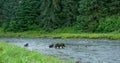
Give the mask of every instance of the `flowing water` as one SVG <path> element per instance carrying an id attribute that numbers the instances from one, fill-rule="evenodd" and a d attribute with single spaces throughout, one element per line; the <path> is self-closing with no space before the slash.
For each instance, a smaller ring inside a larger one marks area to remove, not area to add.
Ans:
<path id="1" fill-rule="evenodd" d="M 59 58 L 64 60 L 68 60 L 69 62 L 69 60 L 80 61 L 80 63 L 120 63 L 120 40 L 116 40 L 100 39 L 56 39 L 40 38 L 0 38 L 0 40 L 4 40 L 10 43 L 13 43 L 21 47 L 25 47 L 24 46 L 25 43 L 29 43 L 29 46 L 27 48 L 31 50 L 34 50 L 41 51 L 39 52 L 47 55 L 51 55 Z M 66 44 L 66 47 L 64 49 L 60 49 L 50 48 L 48 46 L 53 43 L 59 43 L 57 42 L 62 42 Z"/>

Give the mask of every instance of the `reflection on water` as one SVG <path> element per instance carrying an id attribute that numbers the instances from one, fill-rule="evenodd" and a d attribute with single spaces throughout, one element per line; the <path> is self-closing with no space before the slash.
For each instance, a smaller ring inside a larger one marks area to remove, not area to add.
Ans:
<path id="1" fill-rule="evenodd" d="M 24 47 L 25 42 L 26 43 L 29 43 L 29 46 L 27 48 L 31 50 L 35 50 L 39 51 L 44 54 L 48 55 L 52 55 L 61 58 L 59 59 L 69 60 L 80 61 L 82 63 L 120 63 L 120 40 L 115 40 L 99 39 L 53 39 L 37 38 L 0 38 L 0 40 L 10 41 L 8 42 L 13 43 L 19 46 Z M 57 43 L 58 42 L 64 42 L 66 45 L 65 49 L 59 49 L 51 48 L 47 47 L 50 45 L 49 44 L 53 43 Z"/>

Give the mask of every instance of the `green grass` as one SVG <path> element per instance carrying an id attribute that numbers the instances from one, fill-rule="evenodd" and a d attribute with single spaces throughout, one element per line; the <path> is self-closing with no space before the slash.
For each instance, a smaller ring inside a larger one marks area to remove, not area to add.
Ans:
<path id="1" fill-rule="evenodd" d="M 0 30 L 0 37 L 32 37 L 37 38 L 41 37 L 48 38 L 57 38 L 55 37 L 62 38 L 92 38 L 90 39 L 94 38 L 93 39 L 99 38 L 102 39 L 100 38 L 114 39 L 120 39 L 120 31 L 119 30 L 111 33 L 89 33 L 77 32 L 79 31 L 75 32 L 72 28 L 72 30 L 71 32 L 69 27 L 68 29 L 58 29 L 50 33 L 45 32 L 41 31 L 31 31 L 19 32 L 13 33 L 15 32 L 2 32 L 4 31 Z"/>
<path id="2" fill-rule="evenodd" d="M 55 58 L 51 56 L 47 56 L 39 53 L 39 52 L 30 51 L 24 48 L 21 48 L 17 46 L 12 44 L 8 44 L 0 41 L 0 63 L 68 63 L 66 62 Z M 74 63 L 72 62 L 67 62 L 69 63 Z"/>

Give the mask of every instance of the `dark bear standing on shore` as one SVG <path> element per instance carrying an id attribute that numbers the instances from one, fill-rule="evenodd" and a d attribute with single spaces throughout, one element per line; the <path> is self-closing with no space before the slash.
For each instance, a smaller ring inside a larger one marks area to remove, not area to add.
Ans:
<path id="1" fill-rule="evenodd" d="M 30 44 L 27 43 L 23 45 L 25 46 L 23 47 L 26 47 Z"/>
<path id="2" fill-rule="evenodd" d="M 65 46 L 65 44 L 63 43 L 55 43 L 57 44 L 53 44 L 49 45 L 49 48 L 54 48 L 52 47 L 59 48 L 64 48 Z"/>

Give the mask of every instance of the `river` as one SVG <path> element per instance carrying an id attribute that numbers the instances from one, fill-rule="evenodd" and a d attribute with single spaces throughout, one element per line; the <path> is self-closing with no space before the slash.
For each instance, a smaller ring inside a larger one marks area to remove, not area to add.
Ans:
<path id="1" fill-rule="evenodd" d="M 68 60 L 80 61 L 80 63 L 120 63 L 120 40 L 116 40 L 102 39 L 57 39 L 41 38 L 0 38 L 0 40 L 2 40 L 6 41 L 10 43 L 12 43 L 21 47 L 25 47 L 24 46 L 25 43 L 29 43 L 29 46 L 25 48 L 27 48 L 31 50 L 41 51 L 39 52 L 46 55 L 51 55 L 63 60 L 70 61 Z M 61 42 L 66 44 L 66 47 L 63 49 L 49 48 L 48 46 L 53 43 L 59 43 L 57 42 Z"/>

